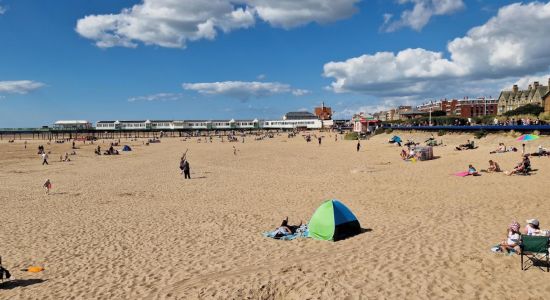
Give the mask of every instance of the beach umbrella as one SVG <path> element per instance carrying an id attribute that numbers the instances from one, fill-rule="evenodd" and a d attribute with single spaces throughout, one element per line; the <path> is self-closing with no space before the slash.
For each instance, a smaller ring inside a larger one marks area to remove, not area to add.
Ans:
<path id="1" fill-rule="evenodd" d="M 361 227 L 355 215 L 344 204 L 337 200 L 329 200 L 322 203 L 316 210 L 308 224 L 309 230 L 308 236 L 315 239 L 322 240 L 328 240 L 337 241 L 361 233 Z"/>
<path id="2" fill-rule="evenodd" d="M 402 139 L 398 136 L 394 136 L 392 137 L 392 141 L 393 141 L 397 143 L 401 143 L 402 141 Z"/>
<path id="3" fill-rule="evenodd" d="M 539 137 L 538 135 L 530 134 L 525 134 L 521 136 L 516 140 L 519 141 L 530 141 L 538 139 Z"/>

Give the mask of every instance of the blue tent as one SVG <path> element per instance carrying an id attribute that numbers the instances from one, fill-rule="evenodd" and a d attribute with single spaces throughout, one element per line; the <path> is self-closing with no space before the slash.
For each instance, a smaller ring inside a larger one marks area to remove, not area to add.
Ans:
<path id="1" fill-rule="evenodd" d="M 393 136 L 390 141 L 393 143 L 401 143 L 402 141 L 400 137 L 398 136 Z"/>
<path id="2" fill-rule="evenodd" d="M 127 145 L 125 145 L 122 150 L 123 151 L 132 151 L 132 149 Z"/>
<path id="3" fill-rule="evenodd" d="M 350 209 L 338 200 L 327 200 L 320 205 L 311 218 L 310 222 L 308 224 L 309 231 L 308 236 L 320 240 L 330 240 L 337 241 L 361 233 L 360 223 Z"/>

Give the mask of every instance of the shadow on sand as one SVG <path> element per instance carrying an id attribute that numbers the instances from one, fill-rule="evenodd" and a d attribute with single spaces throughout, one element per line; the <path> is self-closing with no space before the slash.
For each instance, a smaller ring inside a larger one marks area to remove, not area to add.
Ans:
<path id="1" fill-rule="evenodd" d="M 28 286 L 45 282 L 45 280 L 41 279 L 13 279 L 15 280 L 10 280 L 0 283 L 0 290 L 6 290 L 13 289 L 19 287 L 24 287 Z"/>

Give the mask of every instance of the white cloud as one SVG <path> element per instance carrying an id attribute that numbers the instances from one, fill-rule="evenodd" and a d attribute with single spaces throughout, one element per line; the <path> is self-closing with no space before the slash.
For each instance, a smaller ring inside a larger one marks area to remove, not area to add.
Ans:
<path id="1" fill-rule="evenodd" d="M 412 99 L 408 97 L 398 97 L 394 98 L 386 98 L 378 103 L 369 105 L 357 105 L 344 107 L 339 109 L 334 112 L 333 119 L 347 119 L 360 112 L 367 113 L 371 114 L 376 112 L 385 111 L 396 107 L 400 105 L 414 105 L 417 99 Z"/>
<path id="2" fill-rule="evenodd" d="M 254 11 L 246 7 L 238 7 L 226 0 L 211 0 L 207 1 L 197 0 L 144 0 L 143 2 L 127 9 L 122 10 L 119 14 L 89 15 L 77 21 L 76 31 L 82 36 L 96 41 L 96 46 L 104 48 L 117 46 L 130 47 L 136 47 L 138 42 L 150 45 L 156 45 L 164 47 L 183 48 L 188 41 L 203 39 L 214 39 L 219 30 L 226 32 L 239 28 L 245 28 L 254 24 Z"/>
<path id="3" fill-rule="evenodd" d="M 384 14 L 384 20 L 383 31 L 392 32 L 405 27 L 409 27 L 417 31 L 422 30 L 427 24 L 433 16 L 444 15 L 450 15 L 464 9 L 465 5 L 463 0 L 398 0 L 399 5 L 400 4 L 414 3 L 412 10 L 405 10 L 401 15 L 401 19 L 391 22 L 392 16 L 391 14 Z"/>
<path id="4" fill-rule="evenodd" d="M 373 54 L 367 54 L 340 62 L 330 62 L 324 65 L 324 76 L 334 78 L 330 88 L 336 92 L 358 92 L 380 96 L 396 96 L 411 95 L 426 96 L 459 91 L 461 87 L 471 85 L 479 87 L 482 82 L 494 83 L 502 79 L 522 76 L 548 71 L 550 64 L 550 39 L 540 38 L 546 35 L 547 27 L 540 25 L 550 23 L 550 3 L 546 4 L 535 2 L 528 4 L 518 3 L 503 7 L 499 11 L 497 15 L 484 24 L 473 28 L 463 37 L 457 38 L 447 44 L 447 49 L 451 57 L 446 59 L 442 53 L 421 49 L 406 49 L 397 53 L 387 52 L 380 52 Z"/>
<path id="5" fill-rule="evenodd" d="M 0 81 L 0 93 L 15 94 L 27 94 L 27 93 L 40 88 L 44 86 L 43 83 L 27 80 L 22 80 L 18 81 Z"/>
<path id="6" fill-rule="evenodd" d="M 128 102 L 145 101 L 151 102 L 152 101 L 172 101 L 182 99 L 183 95 L 182 94 L 166 93 L 159 93 L 155 94 L 143 96 L 132 97 L 128 99 Z"/>
<path id="7" fill-rule="evenodd" d="M 539 84 L 544 85 L 548 85 L 550 80 L 550 74 L 544 74 L 546 75 L 526 76 L 525 76 L 517 80 L 514 84 L 519 85 L 517 86 L 521 88 L 525 88 L 529 85 L 534 83 L 535 82 L 539 82 Z M 512 85 L 508 85 L 507 88 L 511 88 Z"/>
<path id="8" fill-rule="evenodd" d="M 310 91 L 309 90 L 301 89 L 295 89 L 291 91 L 294 96 L 303 96 L 310 93 Z"/>
<path id="9" fill-rule="evenodd" d="M 359 0 L 280 0 L 276 1 L 260 0 L 156 0 L 144 0 L 139 4 L 123 10 L 117 14 L 89 15 L 77 21 L 76 30 L 81 36 L 95 41 L 97 47 L 106 48 L 118 46 L 127 47 L 136 47 L 139 42 L 149 45 L 157 45 L 163 47 L 184 48 L 188 42 L 203 39 L 213 40 L 219 31 L 228 32 L 237 29 L 253 26 L 257 17 L 277 27 L 289 28 L 312 22 L 325 23 L 348 17 L 356 11 L 355 5 Z"/>
<path id="10" fill-rule="evenodd" d="M 527 87 L 535 82 L 539 82 L 540 85 L 549 85 L 550 75 L 549 73 L 538 73 L 540 74 L 530 75 L 524 76 L 519 78 L 515 78 L 510 80 L 501 80 L 499 83 L 500 90 L 511 90 L 514 85 L 518 85 L 519 89 L 527 89 Z"/>
<path id="11" fill-rule="evenodd" d="M 2 6 L 0 6 L 0 15 L 4 14 L 6 12 L 6 8 Z"/>
<path id="12" fill-rule="evenodd" d="M 196 91 L 202 94 L 217 95 L 229 96 L 230 97 L 245 100 L 252 98 L 268 97 L 277 94 L 282 94 L 291 93 L 295 95 L 304 95 L 306 90 L 294 89 L 289 85 L 275 82 L 260 82 L 226 81 L 224 82 L 198 83 L 185 83 L 181 86 L 186 90 Z"/>
<path id="13" fill-rule="evenodd" d="M 248 3 L 256 10 L 258 17 L 276 27 L 290 28 L 306 24 L 312 22 L 323 23 L 327 23 L 350 17 L 357 11 L 356 4 L 361 0 L 275 0 L 249 0 Z"/>

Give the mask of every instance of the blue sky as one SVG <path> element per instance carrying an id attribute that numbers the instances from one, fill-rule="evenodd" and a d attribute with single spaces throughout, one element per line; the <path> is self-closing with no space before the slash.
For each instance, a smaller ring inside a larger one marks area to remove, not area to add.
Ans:
<path id="1" fill-rule="evenodd" d="M 543 2 L 516 4 L 512 1 L 452 0 L 303 0 L 238 0 L 181 0 L 177 5 L 165 0 L 128 1 L 78 0 L 37 1 L 33 0 L 0 0 L 0 127 L 26 127 L 48 125 L 59 119 L 86 119 L 92 121 L 114 119 L 182 119 L 279 118 L 287 111 L 311 109 L 322 101 L 333 108 L 339 117 L 348 117 L 353 112 L 382 109 L 393 105 L 419 103 L 427 99 L 450 97 L 498 96 L 500 89 L 516 82 L 524 83 L 537 77 L 546 85 L 550 63 L 550 43 L 539 37 L 548 33 L 543 23 L 549 24 L 550 4 Z M 508 16 L 513 13 L 520 21 L 511 21 Z"/>

